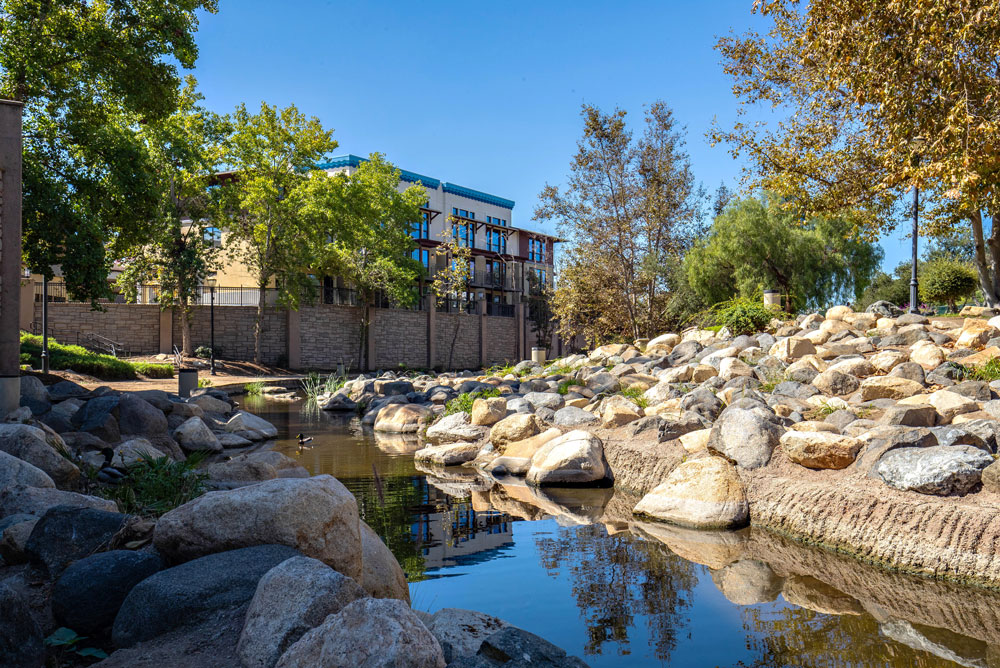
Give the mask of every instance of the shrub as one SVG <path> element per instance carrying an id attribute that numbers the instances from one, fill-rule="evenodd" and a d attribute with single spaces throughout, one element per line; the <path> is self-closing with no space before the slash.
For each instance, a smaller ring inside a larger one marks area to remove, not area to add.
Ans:
<path id="1" fill-rule="evenodd" d="M 265 383 L 261 379 L 244 384 L 244 390 L 247 396 L 259 396 L 263 394 Z"/>
<path id="2" fill-rule="evenodd" d="M 207 359 L 211 357 L 212 353 L 212 348 L 208 346 L 199 346 L 195 348 L 194 355 L 199 358 L 203 359 Z"/>
<path id="3" fill-rule="evenodd" d="M 174 461 L 168 457 L 144 458 L 125 468 L 127 474 L 118 485 L 101 487 L 97 491 L 101 496 L 115 501 L 122 513 L 157 517 L 203 494 L 208 475 L 197 471 L 198 466 L 207 454 L 196 452 L 189 455 L 185 461 Z"/>
<path id="4" fill-rule="evenodd" d="M 338 376 L 332 373 L 325 378 L 316 372 L 310 372 L 306 378 L 302 379 L 301 383 L 303 391 L 308 401 L 314 403 L 321 394 L 331 394 L 342 388 L 347 381 L 346 376 Z"/>
<path id="5" fill-rule="evenodd" d="M 103 380 L 134 380 L 137 373 L 156 378 L 168 378 L 173 376 L 173 367 L 166 364 L 132 363 L 107 355 L 96 353 L 79 346 L 59 344 L 54 338 L 49 337 L 49 367 L 54 370 L 72 370 L 76 372 L 93 376 Z M 21 358 L 23 363 L 30 363 L 35 368 L 41 368 L 42 336 L 22 333 L 20 338 Z M 23 362 L 26 355 L 29 361 Z"/>
<path id="6" fill-rule="evenodd" d="M 174 369 L 172 365 L 166 364 L 159 364 L 140 362 L 130 363 L 136 372 L 148 378 L 172 378 L 174 375 Z"/>
<path id="7" fill-rule="evenodd" d="M 460 412 L 466 412 L 471 413 L 474 401 L 478 398 L 491 398 L 500 396 L 499 390 L 495 389 L 484 390 L 460 394 L 446 404 L 445 416 L 454 414 Z"/>
<path id="8" fill-rule="evenodd" d="M 207 388 L 212 387 L 213 384 L 210 378 L 198 378 L 198 388 Z"/>
<path id="9" fill-rule="evenodd" d="M 919 278 L 919 289 L 921 300 L 928 302 L 947 303 L 953 313 L 958 311 L 956 304 L 958 300 L 968 298 L 974 294 L 978 286 L 978 274 L 970 265 L 954 260 L 943 259 L 925 263 L 921 268 L 921 274 Z"/>
<path id="10" fill-rule="evenodd" d="M 770 322 L 776 316 L 777 310 L 774 306 L 764 304 L 761 298 L 735 297 L 733 299 L 715 304 L 711 309 L 715 319 L 716 325 L 727 327 L 733 335 L 752 334 L 764 330 Z"/>

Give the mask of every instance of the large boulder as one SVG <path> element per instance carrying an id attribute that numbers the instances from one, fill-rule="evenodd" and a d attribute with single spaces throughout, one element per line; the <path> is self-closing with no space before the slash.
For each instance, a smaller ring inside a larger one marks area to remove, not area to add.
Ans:
<path id="1" fill-rule="evenodd" d="M 515 475 L 525 475 L 531 466 L 531 460 L 535 453 L 544 445 L 550 441 L 561 436 L 562 432 L 557 428 L 553 427 L 542 433 L 526 439 L 508 444 L 503 455 L 494 459 L 490 465 L 494 472 Z"/>
<path id="2" fill-rule="evenodd" d="M 140 397 L 124 393 L 120 398 L 118 406 L 119 414 L 119 426 L 122 436 L 131 435 L 147 437 L 158 436 L 167 436 L 167 419 L 162 410 L 156 408 L 152 404 Z"/>
<path id="3" fill-rule="evenodd" d="M 423 461 L 442 466 L 453 466 L 460 465 L 475 459 L 481 449 L 476 443 L 449 443 L 440 445 L 430 445 L 416 451 L 413 458 L 417 461 Z"/>
<path id="4" fill-rule="evenodd" d="M 14 486 L 21 486 L 47 488 L 54 488 L 55 484 L 49 475 L 35 466 L 19 458 L 0 450 L 0 490 Z"/>
<path id="5" fill-rule="evenodd" d="M 769 355 L 787 363 L 806 356 L 816 353 L 816 349 L 813 343 L 807 339 L 800 337 L 786 337 L 773 344 L 769 350 Z"/>
<path id="6" fill-rule="evenodd" d="M 20 378 L 20 396 L 19 405 L 29 408 L 33 415 L 42 415 L 49 411 L 51 404 L 50 397 L 43 383 L 37 377 L 29 375 L 22 375 Z"/>
<path id="7" fill-rule="evenodd" d="M 263 575 L 280 563 L 299 554 L 295 549 L 282 545 L 259 545 L 206 556 L 159 572 L 145 579 L 133 588 L 125 599 L 115 619 L 112 630 L 112 640 L 116 646 L 126 648 L 140 642 L 154 638 L 182 626 L 199 624 L 221 610 L 245 605 L 251 600 Z"/>
<path id="8" fill-rule="evenodd" d="M 271 439 L 277 436 L 277 428 L 269 422 L 251 413 L 243 411 L 239 411 L 228 420 L 225 426 L 226 431 L 236 434 L 251 441 L 255 441 Z"/>
<path id="9" fill-rule="evenodd" d="M 430 417 L 431 412 L 428 407 L 417 404 L 389 404 L 380 409 L 374 424 L 374 431 L 401 433 L 410 433 L 419 431 Z"/>
<path id="10" fill-rule="evenodd" d="M 86 402 L 83 407 L 73 415 L 72 424 L 80 431 L 90 433 L 109 443 L 117 443 L 121 437 L 117 416 L 120 397 L 116 395 L 111 394 L 93 398 Z"/>
<path id="11" fill-rule="evenodd" d="M 45 662 L 45 654 L 42 630 L 33 616 L 32 611 L 25 596 L 4 582 L 0 582 L 0 611 L 2 611 L 2 623 L 0 623 L 0 665 L 21 668 L 41 668 Z"/>
<path id="12" fill-rule="evenodd" d="M 232 406 L 229 402 L 208 394 L 203 394 L 190 398 L 189 402 L 198 406 L 205 412 L 227 414 L 232 410 Z"/>
<path id="13" fill-rule="evenodd" d="M 602 441 L 597 436 L 581 430 L 574 430 L 550 441 L 541 446 L 532 457 L 531 465 L 527 473 L 526 480 L 529 484 L 541 486 L 566 486 L 599 484 L 611 479 L 611 471 L 606 460 Z"/>
<path id="14" fill-rule="evenodd" d="M 526 439 L 541 432 L 542 428 L 540 420 L 533 414 L 518 413 L 509 416 L 498 422 L 491 427 L 489 437 L 491 443 L 500 451 L 509 443 Z"/>
<path id="15" fill-rule="evenodd" d="M 728 600 L 738 605 L 744 606 L 775 601 L 782 588 L 782 581 L 766 563 L 752 559 L 743 559 L 711 573 L 712 581 Z"/>
<path id="16" fill-rule="evenodd" d="M 897 400 L 923 393 L 923 386 L 918 382 L 907 378 L 888 376 L 873 376 L 860 381 L 860 397 L 862 401 L 868 401 L 876 399 L 893 399 Z"/>
<path id="17" fill-rule="evenodd" d="M 506 416 L 507 410 L 507 400 L 503 397 L 491 397 L 489 398 L 478 398 L 474 400 L 471 415 L 471 421 L 473 425 L 491 426 Z"/>
<path id="18" fill-rule="evenodd" d="M 381 539 L 365 522 L 361 521 L 360 526 L 361 533 L 363 573 L 360 582 L 366 592 L 376 598 L 394 598 L 410 604 L 410 595 L 406 576 L 397 560 Z"/>
<path id="19" fill-rule="evenodd" d="M 127 518 L 123 514 L 94 509 L 69 506 L 57 506 L 48 510 L 35 525 L 26 544 L 26 551 L 33 562 L 43 566 L 50 576 L 56 577 L 74 562 L 108 547 L 112 539 L 122 528 Z"/>
<path id="20" fill-rule="evenodd" d="M 374 391 L 378 394 L 389 396 L 390 395 L 405 395 L 414 391 L 414 387 L 412 382 L 407 380 L 385 379 L 377 379 L 374 383 Z"/>
<path id="21" fill-rule="evenodd" d="M 602 425 L 609 428 L 614 428 L 619 427 L 639 419 L 644 416 L 641 408 L 625 397 L 620 395 L 614 395 L 605 399 L 601 408 L 601 417 Z"/>
<path id="22" fill-rule="evenodd" d="M 57 580 L 53 589 L 52 598 L 53 613 L 60 623 L 80 634 L 99 635 L 111 627 L 125 598 L 135 586 L 161 569 L 163 561 L 154 553 L 125 550 L 114 550 L 90 555 L 71 564 Z"/>
<path id="23" fill-rule="evenodd" d="M 439 643 L 408 605 L 398 600 L 366 598 L 354 601 L 307 633 L 287 650 L 277 664 L 278 668 L 345 668 L 349 666 L 361 668 L 445 668 L 446 663 Z"/>
<path id="24" fill-rule="evenodd" d="M 980 483 L 983 470 L 994 461 L 990 454 L 972 446 L 962 445 L 921 447 L 919 448 L 899 448 L 886 453 L 877 464 L 875 471 L 886 483 L 897 489 L 942 496 L 955 494 L 960 495 L 968 493 Z"/>
<path id="25" fill-rule="evenodd" d="M 174 430 L 173 437 L 185 452 L 205 451 L 219 452 L 223 449 L 218 437 L 212 432 L 201 417 L 193 416 L 186 420 Z"/>
<path id="26" fill-rule="evenodd" d="M 429 442 L 437 444 L 464 443 L 477 441 L 486 437 L 489 431 L 488 427 L 478 425 L 470 423 L 470 415 L 463 410 L 443 417 L 428 428 L 426 432 L 426 437 Z"/>
<path id="27" fill-rule="evenodd" d="M 554 392 L 529 392 L 522 397 L 536 410 L 540 408 L 548 408 L 554 411 L 560 409 L 564 404 L 564 400 L 562 396 Z"/>
<path id="28" fill-rule="evenodd" d="M 792 461 L 805 467 L 813 469 L 843 469 L 853 463 L 862 445 L 861 441 L 853 437 L 827 431 L 802 431 L 793 429 L 785 432 L 780 439 L 780 444 L 787 457 Z"/>
<path id="29" fill-rule="evenodd" d="M 749 508 L 744 489 L 734 466 L 720 457 L 709 456 L 686 461 L 675 467 L 663 482 L 651 491 L 635 506 L 634 513 L 683 526 L 702 529 L 732 529 L 745 525 L 749 517 Z"/>
<path id="30" fill-rule="evenodd" d="M 508 626 L 485 639 L 482 643 L 476 658 L 483 659 L 485 663 L 465 664 L 459 665 L 487 668 L 495 666 L 509 666 L 510 668 L 542 666 L 549 668 L 587 668 L 587 664 L 575 656 L 568 656 L 564 650 L 536 635 L 513 626 Z"/>
<path id="31" fill-rule="evenodd" d="M 446 662 L 450 663 L 458 658 L 475 656 L 479 650 L 483 641 L 498 631 L 510 626 L 507 622 L 487 614 L 471 610 L 452 608 L 442 608 L 433 614 L 429 621 L 424 621 L 427 627 L 439 642 Z"/>
<path id="32" fill-rule="evenodd" d="M 227 491 L 209 492 L 163 515 L 155 526 L 154 543 L 159 550 L 175 561 L 184 561 L 205 555 L 255 545 L 276 544 L 294 547 L 303 554 L 320 560 L 346 575 L 359 579 L 362 572 L 359 516 L 355 497 L 338 481 L 328 474 L 310 478 L 275 479 Z"/>
<path id="33" fill-rule="evenodd" d="M 553 424 L 568 427 L 574 427 L 599 421 L 598 416 L 577 406 L 565 406 L 555 412 L 553 419 Z"/>
<path id="34" fill-rule="evenodd" d="M 366 597 L 365 591 L 353 580 L 332 569 L 318 560 L 306 557 L 292 557 L 271 568 L 260 580 L 249 606 L 236 651 L 244 668 L 273 668 L 284 652 L 307 632 L 323 623 L 327 616 L 337 613 L 352 601 Z"/>
<path id="35" fill-rule="evenodd" d="M 80 477 L 79 469 L 68 459 L 59 452 L 58 447 L 66 448 L 59 435 L 44 431 L 40 428 L 24 424 L 0 424 L 0 451 L 4 452 L 25 461 L 44 472 L 59 486 L 69 486 Z"/>
<path id="36" fill-rule="evenodd" d="M 57 506 L 67 506 L 91 508 L 109 512 L 113 512 L 118 508 L 113 500 L 51 488 L 29 487 L 17 485 L 0 486 L 0 518 L 17 513 L 24 513 L 40 517 L 50 509 Z"/>
<path id="37" fill-rule="evenodd" d="M 767 465 L 776 446 L 783 432 L 782 428 L 764 417 L 757 410 L 734 407 L 725 410 L 713 425 L 707 445 L 708 450 L 722 456 L 745 469 L 755 469 Z"/>

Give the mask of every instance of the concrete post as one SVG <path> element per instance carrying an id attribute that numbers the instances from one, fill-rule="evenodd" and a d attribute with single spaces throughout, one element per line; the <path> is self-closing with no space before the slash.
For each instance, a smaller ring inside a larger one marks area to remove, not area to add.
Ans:
<path id="1" fill-rule="evenodd" d="M 525 304 L 521 303 L 517 303 L 515 307 L 517 336 L 517 353 L 518 361 L 524 361 L 527 357 L 527 352 L 525 346 Z"/>
<path id="2" fill-rule="evenodd" d="M 159 353 L 164 354 L 171 355 L 173 351 L 173 333 L 172 329 L 173 319 L 173 308 L 161 309 L 159 316 Z"/>
<path id="3" fill-rule="evenodd" d="M 432 370 L 435 366 L 437 353 L 436 348 L 436 330 L 437 326 L 436 317 L 436 297 L 433 293 L 426 296 L 427 302 L 427 367 Z"/>
<path id="4" fill-rule="evenodd" d="M 481 298 L 478 300 L 479 320 L 479 362 L 480 368 L 485 368 L 487 359 L 486 346 L 486 303 L 485 299 Z"/>
<path id="5" fill-rule="evenodd" d="M 289 368 L 294 369 L 301 369 L 301 319 L 299 310 L 289 309 L 287 312 L 287 355 Z"/>
<path id="6" fill-rule="evenodd" d="M 34 283 L 33 279 L 21 279 L 20 294 L 20 324 L 19 322 L 20 329 L 31 332 L 34 319 Z"/>
<path id="7" fill-rule="evenodd" d="M 0 419 L 18 408 L 20 399 L 20 380 L 19 347 L 21 253 L 22 103 L 0 99 Z"/>

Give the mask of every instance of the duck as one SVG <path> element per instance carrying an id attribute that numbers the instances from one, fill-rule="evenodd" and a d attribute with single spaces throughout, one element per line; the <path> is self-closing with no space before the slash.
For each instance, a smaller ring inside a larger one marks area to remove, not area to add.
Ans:
<path id="1" fill-rule="evenodd" d="M 307 437 L 300 433 L 296 436 L 299 447 L 306 446 L 314 440 L 313 437 Z"/>
<path id="2" fill-rule="evenodd" d="M 128 474 L 126 470 L 112 465 L 114 455 L 114 451 L 107 446 L 100 451 L 104 456 L 104 460 L 98 472 L 97 477 L 98 481 L 109 484 L 116 485 L 121 483 Z"/>

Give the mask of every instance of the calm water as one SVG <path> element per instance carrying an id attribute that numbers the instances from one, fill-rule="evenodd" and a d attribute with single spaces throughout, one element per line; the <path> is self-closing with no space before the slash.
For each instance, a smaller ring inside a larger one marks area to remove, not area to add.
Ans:
<path id="1" fill-rule="evenodd" d="M 953 666 L 1000 667 L 1000 594 L 889 573 L 755 529 L 734 533 L 695 532 L 633 521 L 628 513 L 636 501 L 607 490 L 535 490 L 516 483 L 501 484 L 481 478 L 467 469 L 419 470 L 411 459 L 417 441 L 398 436 L 384 437 L 362 429 L 359 422 L 304 409 L 301 403 L 286 404 L 246 401 L 246 407 L 276 424 L 283 438 L 277 448 L 298 460 L 314 474 L 333 474 L 357 496 L 363 518 L 382 536 L 409 576 L 414 608 L 433 611 L 443 607 L 471 608 L 492 614 L 540 635 L 596 666 Z M 299 451 L 292 435 L 302 432 L 314 437 L 313 447 Z"/>

